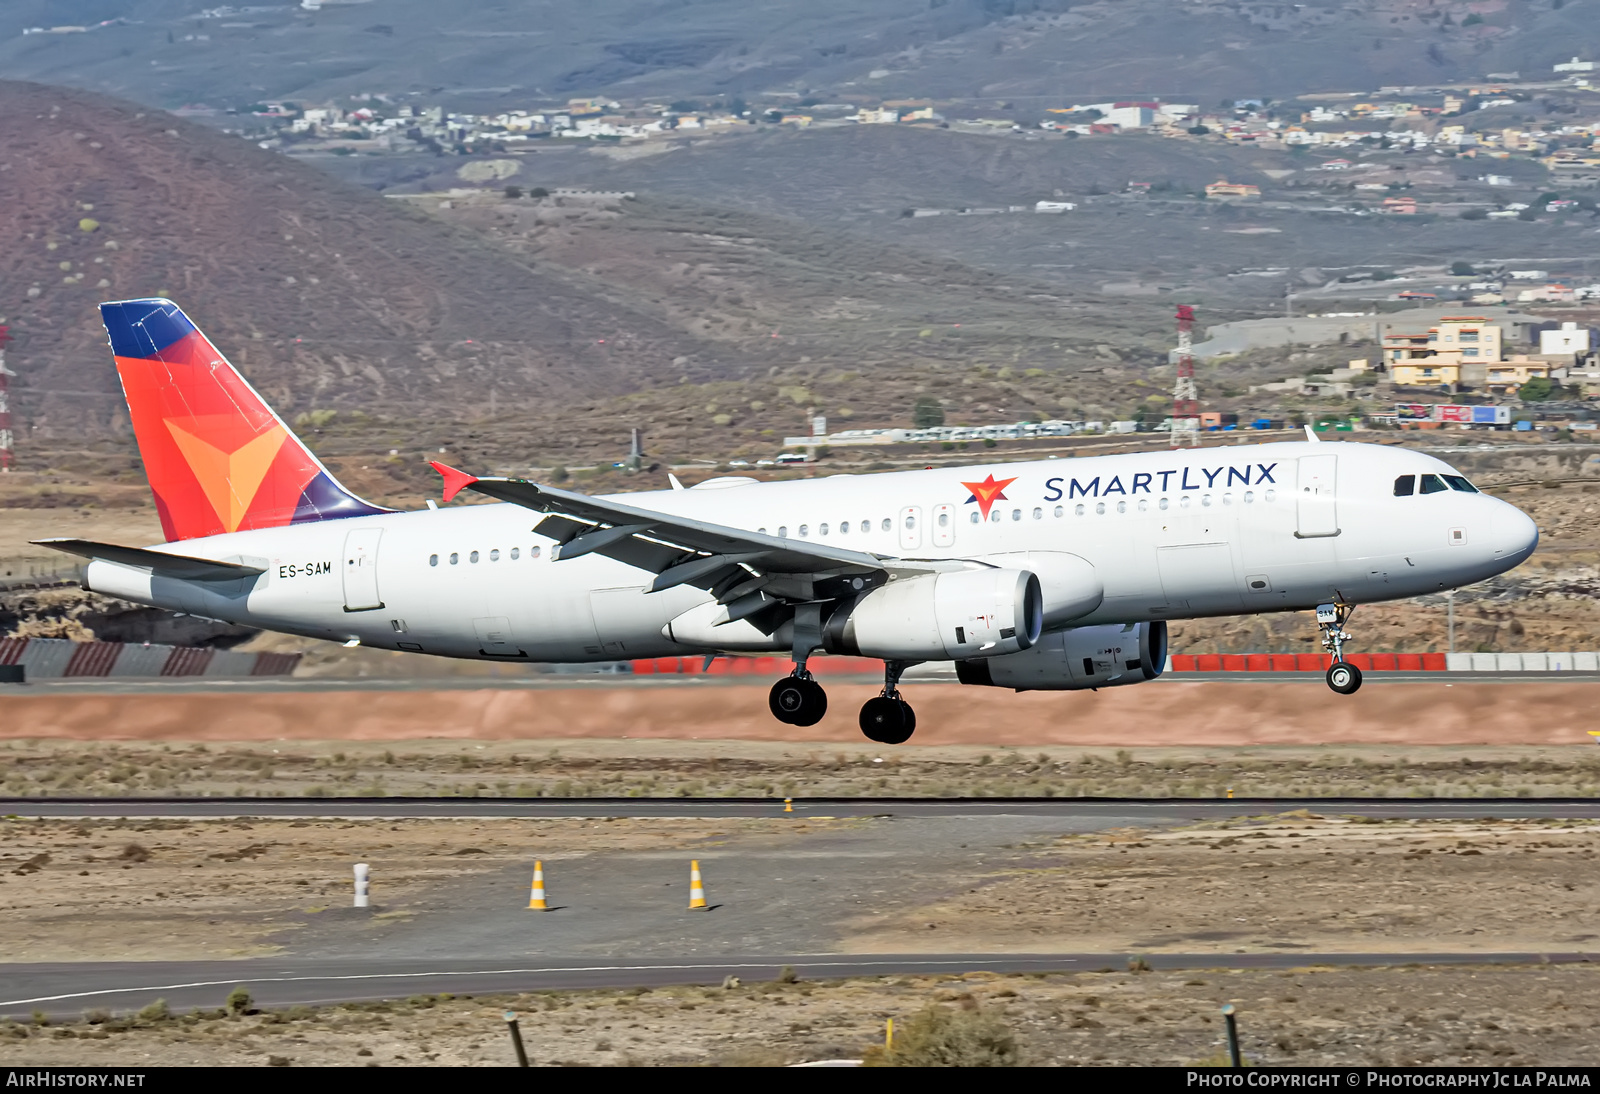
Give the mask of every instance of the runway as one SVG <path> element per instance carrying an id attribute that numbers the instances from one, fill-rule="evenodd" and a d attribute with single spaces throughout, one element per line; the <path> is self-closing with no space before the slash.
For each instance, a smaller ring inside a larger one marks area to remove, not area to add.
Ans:
<path id="1" fill-rule="evenodd" d="M 1401 819 L 1600 819 L 1600 798 L 1243 798 L 1233 799 L 897 798 L 795 799 L 790 814 L 781 798 L 593 798 L 571 799 L 412 798 L 207 798 L 39 799 L 0 798 L 0 815 L 34 818 L 330 818 L 347 819 L 726 818 L 749 817 L 1039 817 L 1150 824 L 1279 814 L 1303 810 L 1319 814 Z"/>
<path id="2" fill-rule="evenodd" d="M 785 965 L 808 980 L 894 975 L 1125 971 L 1133 954 L 1020 954 L 951 954 L 739 956 L 713 960 L 602 962 L 587 958 L 520 963 L 516 961 L 253 960 L 235 961 L 0 965 L 0 982 L 6 985 L 0 1014 L 24 1022 L 36 1010 L 51 1016 L 76 1016 L 86 1009 L 134 1010 L 162 997 L 173 1011 L 219 1007 L 235 985 L 247 987 L 256 1006 L 324 1005 L 426 994 L 468 995 L 570 989 L 606 989 L 720 984 L 728 975 L 750 983 L 776 980 Z M 1514 953 L 1295 953 L 1196 953 L 1147 955 L 1142 958 L 1154 969 L 1285 969 L 1313 967 L 1390 967 L 1408 965 L 1540 965 L 1589 963 L 1600 959 L 1600 952 Z"/>

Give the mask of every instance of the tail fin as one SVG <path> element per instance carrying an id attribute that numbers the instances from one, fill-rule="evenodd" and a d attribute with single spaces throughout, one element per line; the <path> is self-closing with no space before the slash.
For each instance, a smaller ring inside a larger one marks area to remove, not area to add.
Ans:
<path id="1" fill-rule="evenodd" d="M 358 498 L 342 487 L 175 303 L 160 298 L 105 303 L 100 306 L 148 478 L 168 542 L 232 532 L 387 512 Z"/>

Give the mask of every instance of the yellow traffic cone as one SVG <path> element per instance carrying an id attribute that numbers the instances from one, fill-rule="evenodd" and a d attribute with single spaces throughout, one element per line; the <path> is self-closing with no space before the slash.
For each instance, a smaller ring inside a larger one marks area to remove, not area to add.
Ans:
<path id="1" fill-rule="evenodd" d="M 531 890 L 530 902 L 528 906 L 529 910 L 548 910 L 544 885 L 542 869 L 542 861 L 536 861 Z"/>
<path id="2" fill-rule="evenodd" d="M 690 910 L 704 910 L 708 908 L 703 882 L 698 860 L 692 860 L 691 866 L 690 893 L 690 899 L 689 906 Z"/>
<path id="3" fill-rule="evenodd" d="M 793 813 L 792 798 L 785 797 L 785 804 L 784 813 Z"/>

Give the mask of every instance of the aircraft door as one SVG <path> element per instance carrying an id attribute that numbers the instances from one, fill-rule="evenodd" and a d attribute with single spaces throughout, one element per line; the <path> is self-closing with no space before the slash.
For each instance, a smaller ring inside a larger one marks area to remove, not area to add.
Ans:
<path id="1" fill-rule="evenodd" d="M 938 547 L 949 547 L 954 544 L 956 519 L 954 506 L 947 504 L 941 504 L 932 509 L 932 536 L 934 545 Z"/>
<path id="2" fill-rule="evenodd" d="M 1336 508 L 1336 455 L 1331 455 L 1300 456 L 1297 469 L 1297 538 L 1336 537 L 1340 532 Z"/>
<path id="3" fill-rule="evenodd" d="M 921 548 L 923 536 L 922 526 L 922 511 L 920 507 L 911 506 L 902 508 L 899 513 L 899 546 L 902 551 L 912 551 Z"/>
<path id="4" fill-rule="evenodd" d="M 379 595 L 376 565 L 382 528 L 358 528 L 347 533 L 344 549 L 344 564 L 342 568 L 344 601 L 344 611 L 351 612 L 370 610 L 385 607 Z"/>

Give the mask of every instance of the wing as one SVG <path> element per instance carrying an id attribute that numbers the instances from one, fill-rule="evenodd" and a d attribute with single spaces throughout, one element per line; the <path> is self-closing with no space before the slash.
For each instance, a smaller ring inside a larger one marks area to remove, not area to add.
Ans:
<path id="1" fill-rule="evenodd" d="M 445 478 L 447 502 L 465 488 L 548 515 L 535 530 L 558 541 L 561 561 L 595 552 L 658 575 L 647 591 L 655 592 L 685 584 L 708 590 L 727 608 L 728 621 L 747 618 L 768 633 L 790 613 L 778 609 L 796 604 L 851 598 L 902 573 L 958 567 L 962 564 L 900 559 L 810 542 L 773 536 L 633 506 L 515 479 L 477 478 L 437 463 L 433 465 Z"/>
<path id="2" fill-rule="evenodd" d="M 88 558 L 150 569 L 165 576 L 194 581 L 225 581 L 258 576 L 266 571 L 259 567 L 172 554 L 159 551 L 67 538 L 32 541 L 35 545 L 48 547 Z"/>

